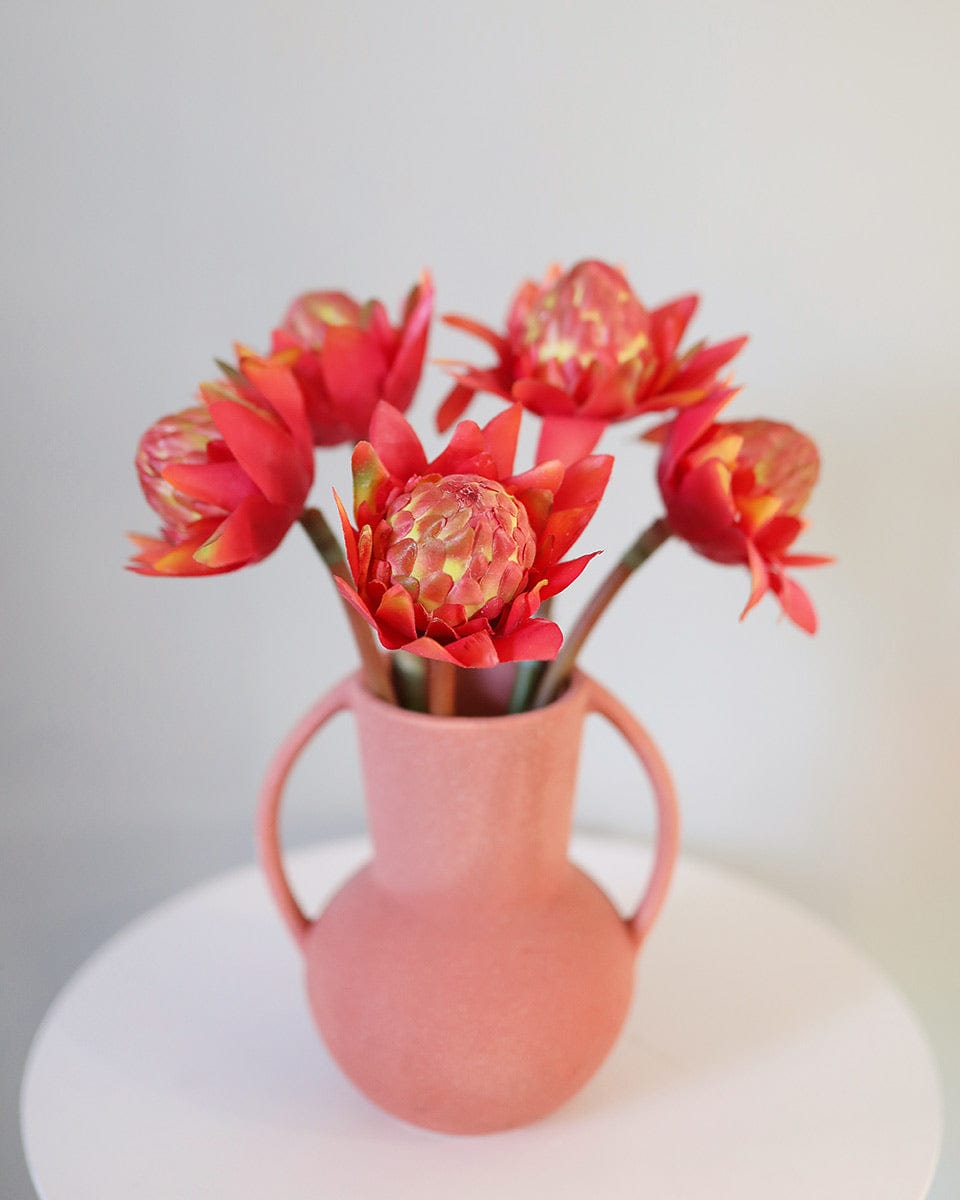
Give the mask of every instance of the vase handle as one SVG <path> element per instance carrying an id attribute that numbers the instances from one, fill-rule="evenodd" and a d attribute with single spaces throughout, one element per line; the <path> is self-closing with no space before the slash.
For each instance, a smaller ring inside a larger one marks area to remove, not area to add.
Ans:
<path id="1" fill-rule="evenodd" d="M 638 950 L 657 917 L 666 897 L 679 848 L 679 811 L 674 788 L 667 766 L 651 738 L 628 709 L 612 695 L 593 680 L 589 680 L 588 710 L 604 716 L 615 726 L 637 755 L 649 776 L 653 789 L 657 812 L 657 834 L 654 861 L 648 884 L 635 912 L 625 921 L 635 945 Z"/>
<path id="2" fill-rule="evenodd" d="M 352 675 L 333 688 L 301 719 L 280 746 L 269 766 L 259 795 L 257 825 L 257 845 L 261 865 L 274 900 L 297 945 L 301 947 L 312 922 L 303 912 L 290 887 L 284 867 L 279 837 L 279 816 L 284 787 L 292 767 L 307 744 L 326 722 L 340 712 L 352 708 L 356 685 Z"/>

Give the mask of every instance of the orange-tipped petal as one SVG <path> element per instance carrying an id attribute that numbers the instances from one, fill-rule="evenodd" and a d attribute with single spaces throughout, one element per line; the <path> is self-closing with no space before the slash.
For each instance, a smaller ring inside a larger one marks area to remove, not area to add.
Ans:
<path id="1" fill-rule="evenodd" d="M 759 601 L 768 589 L 770 585 L 770 574 L 765 562 L 753 544 L 749 539 L 745 539 L 745 545 L 747 560 L 751 575 L 751 591 L 747 601 L 740 615 L 741 621 L 747 614 Z"/>
<path id="2" fill-rule="evenodd" d="M 380 602 L 375 615 L 378 628 L 388 630 L 394 636 L 404 642 L 414 639 L 417 635 L 414 602 L 408 592 L 398 584 L 387 590 Z"/>
<path id="3" fill-rule="evenodd" d="M 375 510 L 380 501 L 383 489 L 391 480 L 390 472 L 381 460 L 374 446 L 368 442 L 362 441 L 355 446 L 351 460 L 353 480 L 353 494 L 354 514 L 359 526 L 367 522 L 369 512 Z"/>
<path id="4" fill-rule="evenodd" d="M 283 511 L 259 496 L 246 498 L 222 523 L 218 528 L 195 552 L 194 557 L 204 566 L 214 568 L 243 565 L 261 560 L 277 547 L 298 514 Z"/>
<path id="5" fill-rule="evenodd" d="M 270 406 L 281 418 L 305 453 L 309 455 L 312 438 L 306 411 L 304 396 L 290 365 L 252 355 L 241 357 L 242 375 L 250 380 L 268 402 Z"/>
<path id="6" fill-rule="evenodd" d="M 348 564 L 355 580 L 359 579 L 359 559 L 357 545 L 357 535 L 353 528 L 346 510 L 336 490 L 333 493 L 340 520 Z"/>

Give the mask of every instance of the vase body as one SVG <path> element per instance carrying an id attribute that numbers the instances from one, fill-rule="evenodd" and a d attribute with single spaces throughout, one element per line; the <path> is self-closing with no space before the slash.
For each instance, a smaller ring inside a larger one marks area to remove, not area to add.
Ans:
<path id="1" fill-rule="evenodd" d="M 434 717 L 399 709 L 374 698 L 355 679 L 345 684 L 337 707 L 352 709 L 357 723 L 373 859 L 341 888 L 316 920 L 290 920 L 303 953 L 310 1008 L 328 1049 L 346 1075 L 376 1104 L 400 1118 L 434 1130 L 474 1134 L 527 1124 L 554 1110 L 583 1086 L 609 1053 L 630 1007 L 637 948 L 663 896 L 676 848 L 676 822 L 661 810 L 658 864 L 646 914 L 625 921 L 598 885 L 567 860 L 582 726 L 587 712 L 597 708 L 595 686 L 581 675 L 559 701 L 540 711 L 500 717 Z M 268 815 L 260 830 L 269 842 L 276 822 Z M 271 877 L 271 853 L 263 860 Z"/>

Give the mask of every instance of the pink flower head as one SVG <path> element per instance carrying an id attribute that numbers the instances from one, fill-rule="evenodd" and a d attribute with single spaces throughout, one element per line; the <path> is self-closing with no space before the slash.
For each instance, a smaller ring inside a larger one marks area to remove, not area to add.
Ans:
<path id="1" fill-rule="evenodd" d="M 563 638 L 555 623 L 535 617 L 541 602 L 573 583 L 593 555 L 560 562 L 590 520 L 603 494 L 613 462 L 609 456 L 590 456 L 566 468 L 558 461 L 544 462 L 522 475 L 512 474 L 521 417 L 521 406 L 513 405 L 482 429 L 473 421 L 460 422 L 447 448 L 430 463 L 413 429 L 393 407 L 381 403 L 374 412 L 369 442 L 361 442 L 353 453 L 354 527 L 338 498 L 353 586 L 337 581 L 342 594 L 378 632 L 382 645 L 465 667 L 484 667 L 515 660 L 555 658 Z"/>
<path id="2" fill-rule="evenodd" d="M 541 284 L 525 281 L 513 299 L 503 335 L 461 315 L 445 316 L 445 322 L 484 339 L 496 353 L 499 362 L 487 369 L 462 364 L 455 386 L 445 399 L 436 421 L 443 432 L 465 411 L 476 392 L 489 392 L 521 403 L 544 418 L 537 460 L 556 457 L 567 463 L 593 450 L 606 425 L 652 412 L 685 407 L 705 398 L 720 368 L 735 356 L 747 339 L 742 336 L 709 348 L 702 343 L 679 355 L 676 350 L 699 300 L 692 294 L 650 311 L 643 305 L 620 270 L 601 261 L 587 260 L 565 272 L 552 267 Z"/>
<path id="3" fill-rule="evenodd" d="M 292 351 L 263 359 L 241 349 L 239 368 L 222 381 L 200 385 L 203 405 L 161 419 L 143 434 L 135 460 L 144 495 L 162 520 L 159 537 L 130 535 L 138 551 L 129 568 L 141 574 L 172 576 L 220 574 L 260 561 L 274 550 L 301 513 L 314 478 L 313 445 L 300 389 L 291 369 Z"/>
<path id="4" fill-rule="evenodd" d="M 752 589 L 741 618 L 771 589 L 786 615 L 801 628 L 813 634 L 818 626 L 815 611 L 804 589 L 786 574 L 786 567 L 823 565 L 832 561 L 829 557 L 789 553 L 790 547 L 807 523 L 800 517 L 819 475 L 819 453 L 813 440 L 788 425 L 761 419 L 736 422 L 715 422 L 714 418 L 735 393 L 732 389 L 719 388 L 702 403 L 683 412 L 659 435 L 665 435 L 658 470 L 658 481 L 672 531 L 705 557 L 720 563 L 743 563 L 751 570 Z"/>
<path id="5" fill-rule="evenodd" d="M 362 305 L 342 292 L 312 292 L 299 296 L 291 305 L 280 328 L 273 335 L 274 352 L 294 346 L 302 351 L 292 366 L 303 389 L 315 445 L 330 446 L 366 438 L 373 409 L 381 399 L 401 411 L 408 409 L 420 378 L 432 313 L 434 288 L 426 270 L 407 297 L 399 326 L 393 326 L 381 301 L 371 300 Z"/>

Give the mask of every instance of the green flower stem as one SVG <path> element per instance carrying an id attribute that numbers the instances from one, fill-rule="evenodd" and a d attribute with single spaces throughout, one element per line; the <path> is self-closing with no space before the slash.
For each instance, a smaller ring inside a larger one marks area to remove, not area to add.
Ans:
<path id="1" fill-rule="evenodd" d="M 397 650 L 392 654 L 393 678 L 399 705 L 412 711 L 427 712 L 428 708 L 427 689 L 427 659 L 402 650 Z"/>
<path id="2" fill-rule="evenodd" d="M 672 534 L 666 517 L 660 517 L 642 532 L 604 579 L 586 605 L 555 659 L 547 665 L 534 695 L 532 707 L 538 708 L 547 705 L 559 695 L 569 680 L 580 652 L 590 633 L 615 596 L 631 576 Z"/>
<path id="3" fill-rule="evenodd" d="M 517 664 L 516 674 L 507 712 L 513 714 L 526 711 L 530 706 L 546 664 L 541 661 L 522 661 Z M 540 613 L 544 612 L 541 606 Z"/>
<path id="4" fill-rule="evenodd" d="M 390 703 L 396 703 L 396 698 L 386 658 L 377 646 L 373 630 L 347 602 L 343 600 L 343 606 L 350 624 L 362 664 L 366 685 L 373 694 Z M 334 535 L 322 512 L 316 508 L 306 508 L 298 519 L 332 575 L 352 584 L 348 567 L 338 540 Z"/>
<path id="5" fill-rule="evenodd" d="M 441 716 L 451 716 L 455 714 L 456 704 L 457 667 L 452 663 L 435 660 L 429 660 L 427 668 L 428 690 L 428 709 L 431 714 Z"/>

